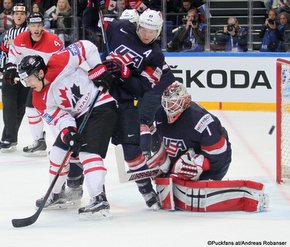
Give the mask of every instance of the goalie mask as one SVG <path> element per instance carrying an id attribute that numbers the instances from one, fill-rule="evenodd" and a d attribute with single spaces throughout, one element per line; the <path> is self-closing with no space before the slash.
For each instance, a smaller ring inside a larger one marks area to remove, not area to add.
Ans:
<path id="1" fill-rule="evenodd" d="M 137 25 L 137 33 L 141 40 L 142 40 L 140 32 L 140 28 L 148 29 L 151 31 L 156 31 L 156 35 L 155 33 L 154 36 L 151 42 L 155 41 L 157 39 L 161 32 L 163 23 L 163 19 L 160 11 L 150 10 L 152 9 L 147 9 L 140 15 L 139 19 L 139 23 Z"/>
<path id="2" fill-rule="evenodd" d="M 124 20 L 128 20 L 133 23 L 136 23 L 138 26 L 139 19 L 139 15 L 136 9 L 125 9 L 122 13 L 120 17 L 120 19 Z"/>
<path id="3" fill-rule="evenodd" d="M 167 115 L 168 123 L 174 123 L 189 105 L 191 101 L 191 97 L 182 83 L 176 82 L 174 82 L 174 83 L 167 87 L 163 93 L 161 101 L 163 107 Z"/>
<path id="4" fill-rule="evenodd" d="M 21 82 L 26 88 L 27 86 L 26 80 L 29 76 L 34 75 L 40 80 L 42 80 L 40 77 L 39 79 L 38 72 L 43 69 L 44 73 L 47 71 L 47 66 L 46 66 L 42 57 L 37 55 L 30 55 L 25 57 L 24 57 L 18 66 L 18 71 Z"/>

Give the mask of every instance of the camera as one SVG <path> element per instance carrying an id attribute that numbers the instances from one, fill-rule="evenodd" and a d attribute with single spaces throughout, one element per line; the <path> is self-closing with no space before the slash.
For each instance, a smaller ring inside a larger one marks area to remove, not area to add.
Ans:
<path id="1" fill-rule="evenodd" d="M 192 22 L 193 25 L 196 25 L 197 24 L 197 20 L 195 19 L 193 19 Z"/>
<path id="2" fill-rule="evenodd" d="M 236 25 L 232 24 L 227 26 L 227 31 L 229 32 L 233 32 L 231 31 L 235 30 L 235 26 Z"/>
<path id="3" fill-rule="evenodd" d="M 275 21 L 272 19 L 268 19 L 268 23 L 272 25 L 274 25 Z"/>

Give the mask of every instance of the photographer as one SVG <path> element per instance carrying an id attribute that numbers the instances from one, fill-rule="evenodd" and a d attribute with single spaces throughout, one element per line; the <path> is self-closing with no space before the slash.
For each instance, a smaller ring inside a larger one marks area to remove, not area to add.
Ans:
<path id="1" fill-rule="evenodd" d="M 268 13 L 268 18 L 266 19 L 264 24 L 261 30 L 259 35 L 262 40 L 262 42 L 260 50 L 262 52 L 279 52 L 284 51 L 283 44 L 283 30 L 281 30 L 281 24 L 279 27 L 279 25 L 276 21 L 276 13 L 274 9 L 270 9 Z"/>
<path id="2" fill-rule="evenodd" d="M 224 26 L 223 34 L 222 34 L 220 38 L 224 43 L 225 45 L 224 50 L 227 51 L 240 52 L 244 52 L 248 50 L 247 46 L 248 38 L 248 31 L 246 27 L 242 27 L 240 26 L 236 17 L 229 17 L 227 22 L 228 24 Z"/>
<path id="3" fill-rule="evenodd" d="M 167 51 L 171 52 L 172 51 L 184 51 L 199 52 L 204 51 L 205 37 L 205 31 L 206 27 L 205 24 L 199 21 L 198 14 L 196 9 L 190 9 L 187 14 L 187 16 L 184 20 L 184 25 L 178 28 L 173 37 L 172 41 L 170 41 L 167 45 Z"/>

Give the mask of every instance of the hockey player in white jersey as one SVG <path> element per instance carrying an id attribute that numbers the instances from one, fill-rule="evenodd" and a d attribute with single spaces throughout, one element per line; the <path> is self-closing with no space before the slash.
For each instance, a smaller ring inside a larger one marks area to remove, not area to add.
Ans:
<path id="1" fill-rule="evenodd" d="M 112 84 L 114 79 L 101 62 L 97 47 L 88 41 L 80 41 L 69 46 L 64 50 L 52 56 L 49 60 L 46 66 L 43 60 L 40 56 L 26 56 L 21 62 L 18 67 L 19 73 L 22 83 L 29 87 L 33 88 L 33 104 L 47 123 L 56 127 L 60 132 L 49 154 L 50 162 L 49 176 L 52 181 L 61 164 L 68 149 L 74 152 L 79 152 L 79 158 L 83 166 L 86 185 L 89 194 L 91 198 L 90 204 L 79 209 L 79 214 L 89 214 L 98 212 L 106 216 L 110 207 L 105 195 L 104 186 L 106 171 L 103 161 L 106 155 L 109 142 L 117 121 L 117 111 L 116 102 L 107 91 L 102 91 L 96 103 L 92 113 L 81 135 L 77 131 L 85 114 L 89 108 L 99 90 L 95 85 L 101 81 L 102 85 Z M 46 208 L 61 207 L 65 205 L 66 199 L 63 195 L 62 190 L 70 167 L 66 165 L 60 174 L 58 179 L 46 204 Z M 85 60 L 91 69 L 88 73 L 83 70 L 79 67 Z M 35 205 L 39 206 L 41 202 L 39 199 Z"/>
<path id="2" fill-rule="evenodd" d="M 12 68 L 14 65 L 14 70 L 10 72 L 13 73 L 15 78 L 17 75 L 16 67 L 25 56 L 30 55 L 40 55 L 44 60 L 46 64 L 48 60 L 54 53 L 59 51 L 64 48 L 63 42 L 59 39 L 57 35 L 52 34 L 44 30 L 44 19 L 41 13 L 31 13 L 28 18 L 28 26 L 29 32 L 24 32 L 18 35 L 15 39 L 9 50 L 8 59 L 8 63 Z M 46 156 L 46 150 L 45 133 L 43 130 L 43 122 L 39 114 L 35 109 L 32 104 L 31 97 L 32 99 L 31 90 L 30 91 L 27 98 L 26 107 L 26 113 L 34 142 L 32 145 L 23 148 L 23 152 L 24 156 Z"/>

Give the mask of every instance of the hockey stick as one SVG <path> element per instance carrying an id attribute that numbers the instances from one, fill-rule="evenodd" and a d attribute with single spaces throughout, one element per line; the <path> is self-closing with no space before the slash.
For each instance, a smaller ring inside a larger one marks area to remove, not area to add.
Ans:
<path id="1" fill-rule="evenodd" d="M 31 225 L 36 222 L 46 203 L 53 189 L 60 174 L 65 166 L 69 160 L 71 155 L 71 149 L 69 149 L 66 154 L 64 159 L 60 167 L 50 185 L 45 195 L 41 204 L 35 213 L 31 216 L 25 218 L 17 219 L 12 219 L 12 225 L 17 228 L 19 227 L 23 227 Z M 83 119 L 78 130 L 80 134 L 82 133 L 93 110 L 95 104 L 98 99 L 100 94 L 102 90 L 102 87 L 99 87 L 99 90 L 96 95 L 87 113 L 85 114 Z"/>
<path id="2" fill-rule="evenodd" d="M 115 155 L 118 171 L 119 182 L 122 183 L 133 181 L 136 181 L 147 178 L 152 178 L 157 176 L 159 172 L 159 168 L 158 167 L 150 169 L 142 170 L 143 171 L 130 172 L 128 173 L 125 169 L 125 164 L 124 159 L 123 150 L 121 145 L 117 145 L 115 149 Z"/>
<path id="3" fill-rule="evenodd" d="M 109 43 L 108 45 L 107 37 L 104 27 L 104 19 L 102 11 L 100 7 L 99 8 L 98 14 L 99 16 L 100 26 L 102 34 L 103 40 L 103 42 L 105 46 L 107 54 L 108 57 L 110 53 Z"/>

